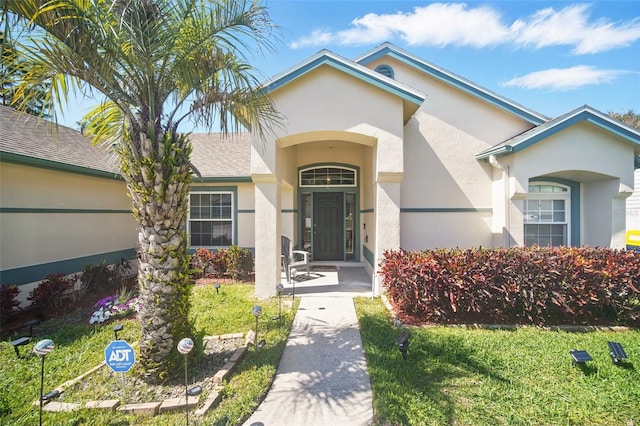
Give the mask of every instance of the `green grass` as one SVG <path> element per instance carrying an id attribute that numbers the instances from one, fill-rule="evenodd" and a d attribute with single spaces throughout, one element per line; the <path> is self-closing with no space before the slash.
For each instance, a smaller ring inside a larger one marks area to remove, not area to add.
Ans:
<path id="1" fill-rule="evenodd" d="M 356 304 L 373 391 L 376 425 L 640 425 L 640 336 L 640 331 L 575 333 L 541 330 L 530 326 L 511 331 L 471 329 L 450 327 L 412 328 L 408 358 L 404 361 L 394 342 L 401 331 L 392 325 L 387 311 L 379 300 L 358 298 Z M 608 353 L 607 339 L 621 342 L 630 358 L 623 366 L 614 366 Z M 574 348 L 587 350 L 595 360 L 582 367 L 572 367 L 568 351 Z"/>
<path id="2" fill-rule="evenodd" d="M 254 285 L 235 284 L 223 286 L 217 295 L 213 286 L 195 286 L 192 297 L 193 307 L 192 312 L 197 334 L 201 336 L 241 332 L 246 332 L 255 327 L 255 319 L 251 312 L 253 306 L 258 303 L 264 308 L 259 323 L 259 339 L 266 338 L 267 345 L 259 351 L 250 350 L 224 388 L 222 403 L 200 420 L 200 424 L 215 425 L 238 424 L 253 411 L 269 388 L 282 353 L 295 311 L 283 305 L 282 327 L 272 317 L 278 315 L 278 300 L 274 299 L 257 301 L 253 296 Z M 52 338 L 56 348 L 45 358 L 45 392 L 79 375 L 104 360 L 104 349 L 113 338 L 112 324 L 91 326 L 87 324 L 58 326 L 62 321 L 48 321 L 35 328 L 34 342 L 21 349 L 25 359 L 18 359 L 8 341 L 0 342 L 0 417 L 0 425 L 29 425 L 38 424 L 39 414 L 37 407 L 30 405 L 39 398 L 41 360 L 32 353 L 33 343 L 43 338 Z M 83 410 L 69 413 L 43 413 L 43 425 L 184 425 L 185 413 L 169 414 L 147 418 L 131 415 L 127 416 L 116 412 L 104 412 L 93 410 Z M 124 330 L 119 333 L 119 338 L 134 344 L 139 339 L 140 331 L 136 321 L 126 321 Z M 69 392 L 62 401 L 74 403 Z"/>

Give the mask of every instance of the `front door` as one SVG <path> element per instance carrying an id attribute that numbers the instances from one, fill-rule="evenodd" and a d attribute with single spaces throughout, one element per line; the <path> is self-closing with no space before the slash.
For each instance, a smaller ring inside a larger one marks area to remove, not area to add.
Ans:
<path id="1" fill-rule="evenodd" d="M 341 192 L 314 192 L 313 197 L 314 243 L 313 252 L 313 260 L 322 261 L 344 261 L 344 194 Z"/>

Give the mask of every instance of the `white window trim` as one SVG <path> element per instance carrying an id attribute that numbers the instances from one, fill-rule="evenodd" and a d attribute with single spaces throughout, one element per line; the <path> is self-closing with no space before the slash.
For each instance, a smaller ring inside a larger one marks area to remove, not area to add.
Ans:
<path id="1" fill-rule="evenodd" d="M 539 225 L 566 224 L 566 240 L 563 245 L 570 246 L 571 236 L 571 188 L 566 185 L 554 182 L 538 181 L 529 182 L 529 186 L 538 185 L 546 185 L 559 187 L 567 189 L 566 191 L 560 192 L 527 192 L 524 198 L 525 202 L 523 202 L 523 243 L 526 237 L 524 230 L 525 225 Z M 526 216 L 524 213 L 526 213 L 524 208 L 527 202 L 534 200 L 565 200 L 565 222 L 550 222 L 528 221 Z"/>
<path id="2" fill-rule="evenodd" d="M 187 228 L 187 235 L 189 239 L 189 248 L 209 248 L 207 249 L 231 246 L 215 246 L 193 245 L 191 241 L 191 222 L 194 221 L 208 222 L 225 221 L 231 221 L 231 245 L 233 245 L 236 240 L 235 230 L 236 228 L 234 211 L 235 212 L 235 195 L 233 191 L 222 190 L 218 191 L 213 190 L 209 191 L 198 190 L 196 191 L 190 191 L 188 198 L 188 213 L 186 222 Z M 231 201 L 231 211 L 229 219 L 191 219 L 191 195 L 197 195 L 203 195 L 207 194 L 212 195 L 229 194 Z"/>
<path id="3" fill-rule="evenodd" d="M 358 173 L 357 169 L 349 167 L 332 165 L 325 165 L 321 166 L 316 166 L 304 168 L 299 170 L 299 176 L 298 176 L 300 188 L 315 188 L 332 187 L 330 186 L 345 188 L 350 187 L 357 188 L 358 180 Z M 321 185 L 307 185 L 303 184 L 302 174 L 305 172 L 316 169 L 325 169 L 328 168 L 332 168 L 351 171 L 354 175 L 354 184 L 335 184 L 329 183 Z"/>

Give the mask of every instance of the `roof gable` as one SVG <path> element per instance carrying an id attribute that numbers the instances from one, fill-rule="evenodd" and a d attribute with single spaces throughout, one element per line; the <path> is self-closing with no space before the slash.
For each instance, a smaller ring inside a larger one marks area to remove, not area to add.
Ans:
<path id="1" fill-rule="evenodd" d="M 480 153 L 475 156 L 479 160 L 488 158 L 492 155 L 504 155 L 520 151 L 558 132 L 578 123 L 585 121 L 621 138 L 626 141 L 635 145 L 635 149 L 636 155 L 640 155 L 640 131 L 624 124 L 597 110 L 585 105 L 570 112 L 549 121 Z"/>
<path id="2" fill-rule="evenodd" d="M 413 55 L 401 49 L 390 43 L 384 43 L 371 51 L 354 60 L 359 64 L 365 65 L 380 58 L 387 56 L 392 58 L 421 71 L 434 78 L 448 85 L 456 88 L 482 101 L 497 107 L 526 121 L 534 125 L 538 125 L 548 120 L 545 116 L 516 103 L 451 72 L 436 66 Z"/>
<path id="3" fill-rule="evenodd" d="M 416 106 L 420 106 L 426 98 L 424 94 L 420 92 L 383 75 L 333 53 L 327 50 L 322 50 L 305 61 L 293 67 L 282 73 L 275 76 L 264 84 L 265 89 L 269 92 L 271 92 L 322 66 L 329 66 L 394 95 Z"/>

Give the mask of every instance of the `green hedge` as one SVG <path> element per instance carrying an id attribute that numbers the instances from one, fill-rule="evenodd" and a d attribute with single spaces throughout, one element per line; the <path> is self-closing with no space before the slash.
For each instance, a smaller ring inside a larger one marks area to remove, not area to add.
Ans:
<path id="1" fill-rule="evenodd" d="M 552 248 L 528 247 L 524 248 L 509 248 L 439 249 L 423 251 L 386 251 L 381 266 L 381 274 L 391 303 L 409 318 L 420 322 L 447 323 L 478 323 L 493 324 L 502 323 L 548 325 L 568 324 L 585 325 L 617 324 L 636 327 L 640 325 L 640 252 L 585 247 L 581 248 L 570 247 Z"/>

